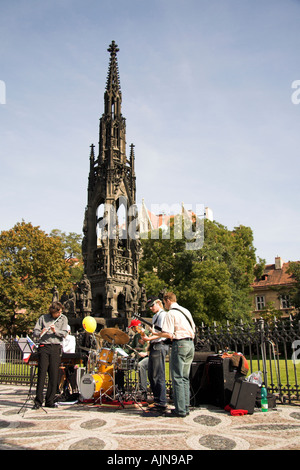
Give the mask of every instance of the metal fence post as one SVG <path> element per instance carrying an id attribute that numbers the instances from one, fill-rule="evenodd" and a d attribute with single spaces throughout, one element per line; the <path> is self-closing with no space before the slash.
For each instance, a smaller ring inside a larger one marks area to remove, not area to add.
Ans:
<path id="1" fill-rule="evenodd" d="M 259 320 L 260 338 L 260 342 L 262 358 L 263 367 L 263 371 L 264 381 L 266 388 L 268 387 L 267 365 L 266 356 L 265 336 L 264 322 L 263 318 L 260 318 Z"/>

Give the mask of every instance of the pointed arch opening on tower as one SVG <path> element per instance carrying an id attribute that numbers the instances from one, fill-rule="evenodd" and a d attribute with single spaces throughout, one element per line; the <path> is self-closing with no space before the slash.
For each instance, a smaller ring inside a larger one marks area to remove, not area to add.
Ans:
<path id="1" fill-rule="evenodd" d="M 117 222 L 117 226 L 118 236 L 120 240 L 125 240 L 127 239 L 128 219 L 128 202 L 126 197 L 122 196 L 121 196 L 117 199 L 116 204 Z"/>
<path id="2" fill-rule="evenodd" d="M 105 208 L 104 202 L 101 202 L 98 206 L 96 210 L 96 231 L 97 247 L 102 246 L 102 243 L 105 226 L 104 228 L 104 216 L 105 212 L 104 208 Z"/>

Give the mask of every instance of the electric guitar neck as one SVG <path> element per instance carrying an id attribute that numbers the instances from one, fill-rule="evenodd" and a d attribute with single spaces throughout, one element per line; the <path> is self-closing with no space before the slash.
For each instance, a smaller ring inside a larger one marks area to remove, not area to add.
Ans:
<path id="1" fill-rule="evenodd" d="M 152 328 L 156 329 L 158 331 L 162 331 L 162 328 L 158 326 L 154 325 L 149 321 L 148 321 L 143 318 L 142 317 L 139 313 L 136 313 L 132 316 L 135 318 L 139 320 L 146 325 L 150 326 Z"/>

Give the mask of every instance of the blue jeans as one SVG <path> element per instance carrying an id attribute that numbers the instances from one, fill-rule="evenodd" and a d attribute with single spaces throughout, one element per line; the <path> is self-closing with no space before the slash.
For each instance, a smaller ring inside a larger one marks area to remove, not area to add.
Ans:
<path id="1" fill-rule="evenodd" d="M 149 380 L 155 403 L 161 406 L 166 406 L 166 390 L 165 367 L 165 358 L 168 351 L 169 347 L 163 344 L 163 342 L 159 342 L 157 343 L 152 343 L 150 346 L 150 350 L 148 366 L 148 374 Z"/>
<path id="2" fill-rule="evenodd" d="M 148 371 L 148 367 L 149 357 L 147 356 L 141 360 L 138 364 L 139 377 L 141 392 L 146 393 L 147 391 L 147 385 Z"/>
<path id="3" fill-rule="evenodd" d="M 191 365 L 194 357 L 194 345 L 193 341 L 183 339 L 178 341 L 173 341 L 171 351 L 170 364 L 173 393 L 173 399 L 176 413 L 183 416 L 189 412 L 190 398 L 190 386 L 189 377 Z"/>

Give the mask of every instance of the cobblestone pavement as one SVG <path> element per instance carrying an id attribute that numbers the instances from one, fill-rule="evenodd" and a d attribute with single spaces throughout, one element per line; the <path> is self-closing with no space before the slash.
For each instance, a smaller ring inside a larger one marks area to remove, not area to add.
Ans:
<path id="1" fill-rule="evenodd" d="M 109 451 L 134 450 L 192 451 L 201 450 L 300 450 L 300 408 L 296 406 L 280 405 L 274 410 L 269 410 L 266 414 L 256 409 L 253 415 L 233 416 L 224 410 L 211 406 L 203 406 L 191 409 L 190 415 L 184 418 L 171 418 L 147 412 L 145 407 L 138 405 L 127 408 L 110 408 L 81 403 L 60 405 L 53 409 L 32 410 L 32 401 L 27 402 L 28 388 L 23 386 L 7 385 L 0 385 L 0 450 L 105 450 Z"/>

